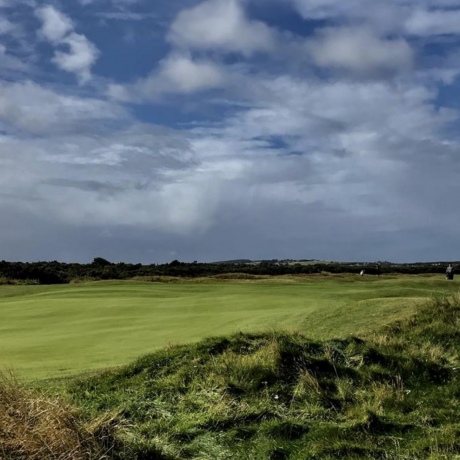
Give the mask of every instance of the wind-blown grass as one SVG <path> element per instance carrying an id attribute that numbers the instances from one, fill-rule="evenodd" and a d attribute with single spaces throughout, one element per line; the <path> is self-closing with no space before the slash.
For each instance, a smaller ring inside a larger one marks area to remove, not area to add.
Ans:
<path id="1" fill-rule="evenodd" d="M 24 387 L 9 374 L 0 374 L 0 460 L 100 460 L 109 459 L 107 445 L 114 444 L 110 439 L 110 423 L 106 420 L 96 418 L 91 424 L 84 421 L 77 410 L 55 397 L 51 397 Z"/>

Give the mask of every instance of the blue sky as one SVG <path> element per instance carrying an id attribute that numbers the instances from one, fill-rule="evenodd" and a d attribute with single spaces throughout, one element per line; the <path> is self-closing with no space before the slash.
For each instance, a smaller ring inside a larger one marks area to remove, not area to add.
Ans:
<path id="1" fill-rule="evenodd" d="M 459 113 L 460 107 L 460 1 L 454 0 L 163 0 L 0 0 L 0 259 L 86 261 L 100 255 L 111 260 L 150 263 L 199 260 L 293 258 L 412 261 L 460 259 L 459 207 L 460 183 Z"/>

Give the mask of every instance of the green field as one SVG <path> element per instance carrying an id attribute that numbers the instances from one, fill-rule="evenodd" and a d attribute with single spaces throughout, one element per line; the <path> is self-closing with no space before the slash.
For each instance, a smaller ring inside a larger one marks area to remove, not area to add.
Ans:
<path id="1" fill-rule="evenodd" d="M 457 291 L 457 282 L 449 283 L 440 276 L 356 277 L 358 276 L 332 276 L 320 277 L 284 277 L 246 281 L 231 280 L 169 283 L 154 283 L 134 281 L 116 282 L 99 282 L 54 286 L 0 286 L 0 368 L 13 370 L 16 375 L 28 379 L 68 376 L 81 372 L 124 364 L 141 355 L 167 345 L 194 342 L 206 337 L 245 331 L 258 331 L 277 328 L 301 330 L 316 340 L 362 333 L 410 314 L 418 302 L 433 295 Z"/>

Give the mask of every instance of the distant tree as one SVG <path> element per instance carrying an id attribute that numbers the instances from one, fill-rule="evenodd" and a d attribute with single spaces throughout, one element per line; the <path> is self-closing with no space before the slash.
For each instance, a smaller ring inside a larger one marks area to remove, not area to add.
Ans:
<path id="1" fill-rule="evenodd" d="M 110 265 L 111 265 L 111 262 L 101 257 L 97 257 L 93 259 L 92 265 L 103 267 Z"/>
<path id="2" fill-rule="evenodd" d="M 52 264 L 48 264 L 32 269 L 31 274 L 34 274 L 29 278 L 38 280 L 39 284 L 44 284 L 48 285 L 55 284 L 65 284 L 69 282 L 69 278 L 68 275 L 57 267 L 53 267 Z"/>

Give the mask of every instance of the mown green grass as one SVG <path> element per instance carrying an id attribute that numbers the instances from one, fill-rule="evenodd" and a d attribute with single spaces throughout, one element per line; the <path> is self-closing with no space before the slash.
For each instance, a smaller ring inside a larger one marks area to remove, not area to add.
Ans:
<path id="1" fill-rule="evenodd" d="M 448 283 L 442 277 L 416 276 L 380 277 L 326 276 L 322 277 L 284 277 L 246 281 L 208 281 L 169 283 L 152 283 L 135 281 L 115 282 L 99 282 L 60 286 L 0 286 L 0 368 L 10 368 L 21 378 L 38 379 L 73 375 L 80 372 L 121 365 L 138 356 L 171 344 L 192 343 L 209 336 L 276 329 L 299 330 L 316 339 L 342 337 L 363 332 L 411 314 L 419 301 L 439 292 L 454 291 L 457 283 Z"/>

